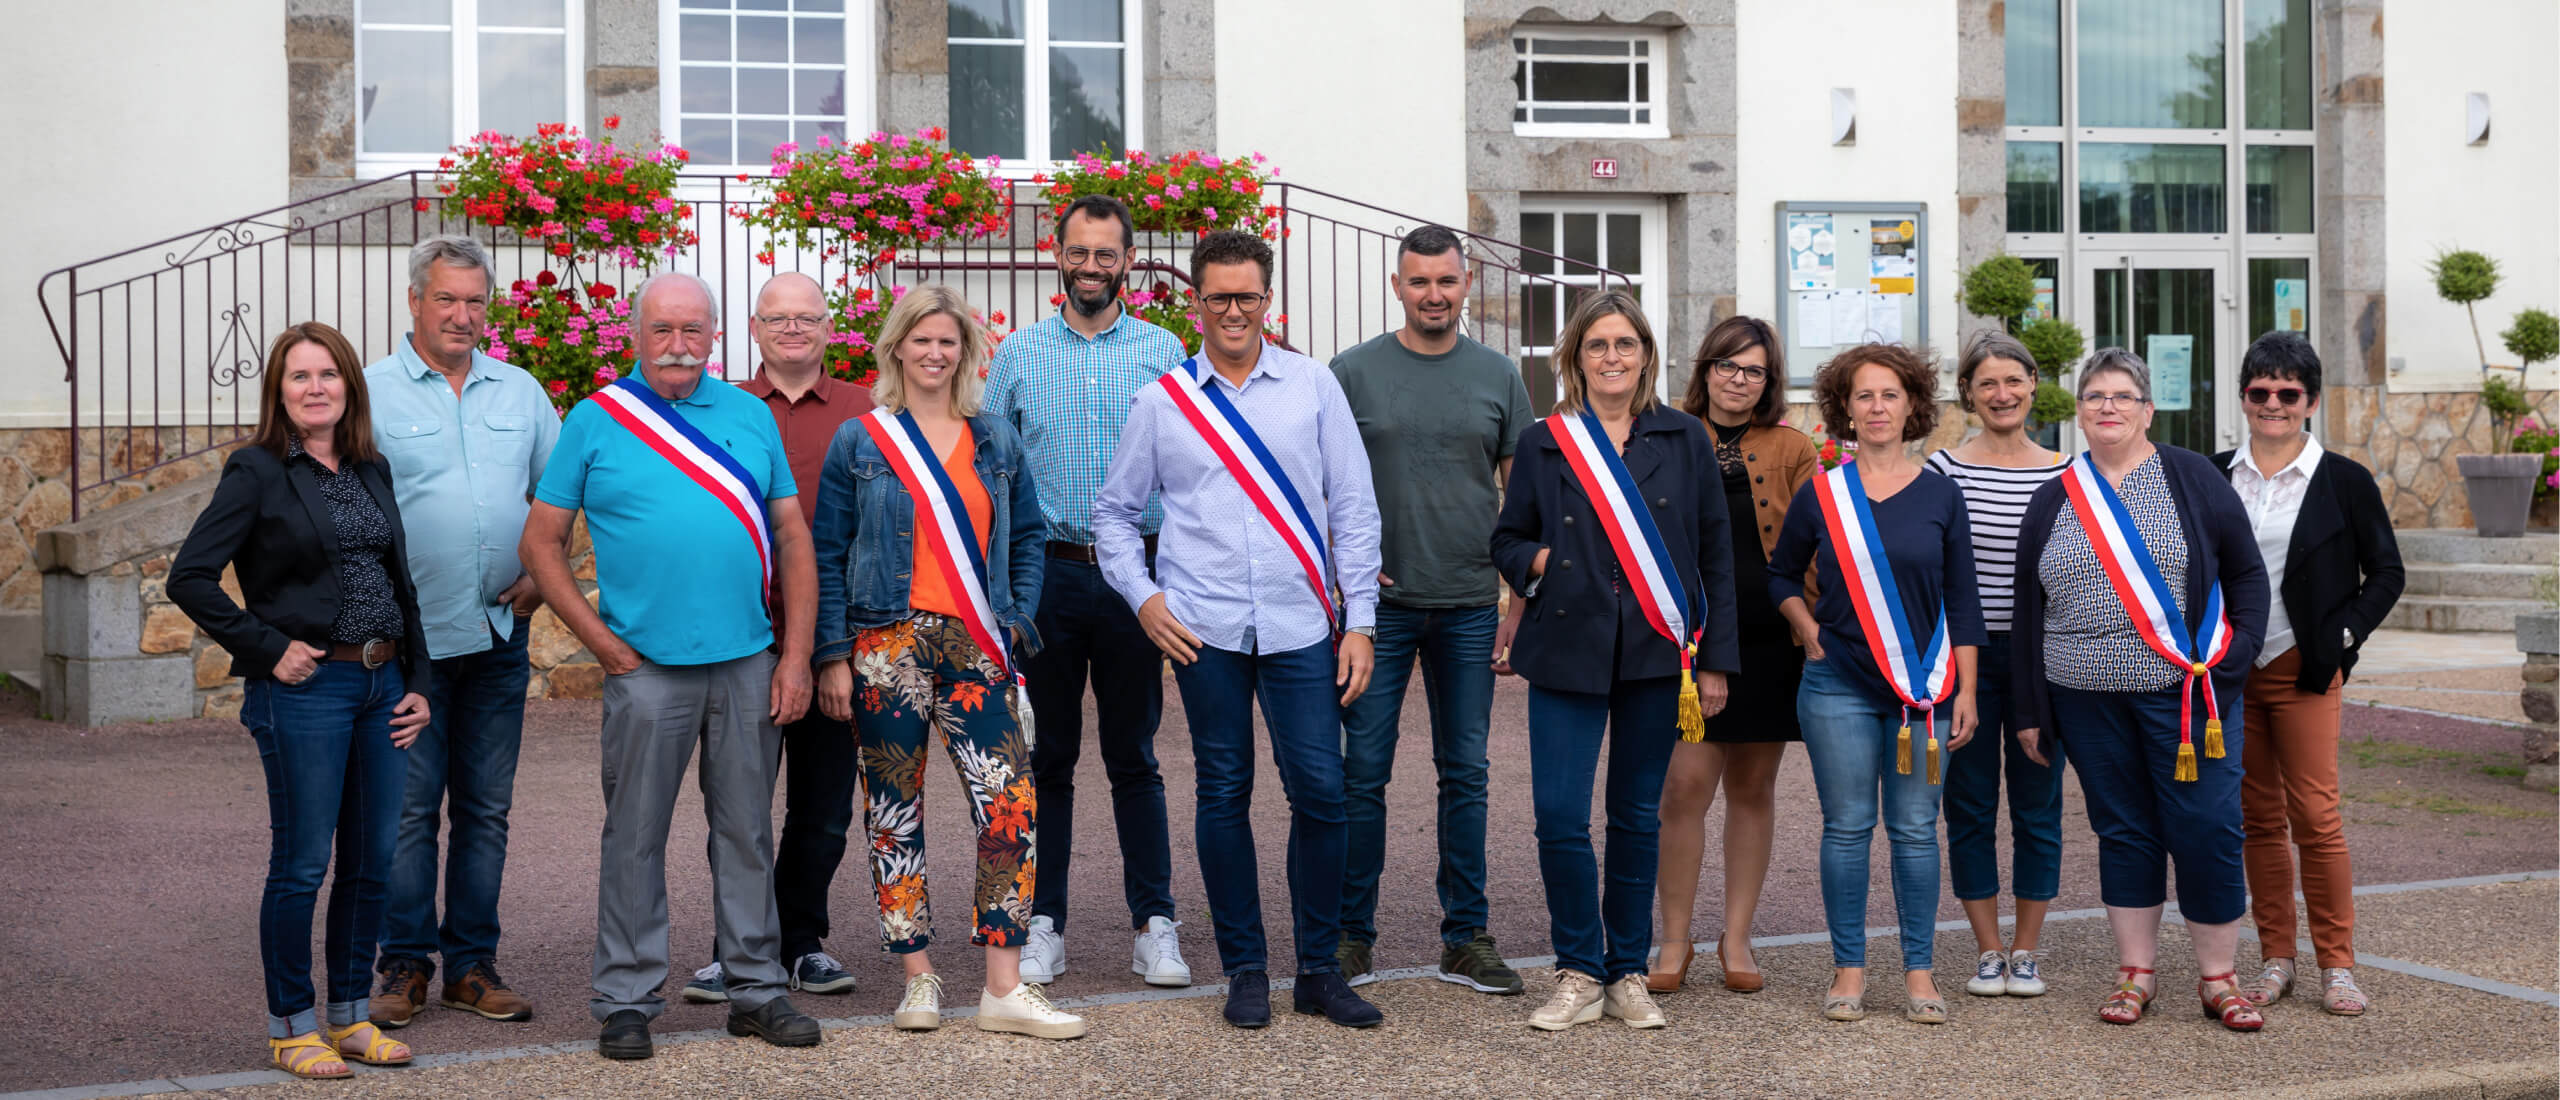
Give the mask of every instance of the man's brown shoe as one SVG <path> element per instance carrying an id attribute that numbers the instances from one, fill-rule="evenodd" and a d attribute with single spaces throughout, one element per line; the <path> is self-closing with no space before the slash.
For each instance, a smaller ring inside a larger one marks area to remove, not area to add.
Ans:
<path id="1" fill-rule="evenodd" d="M 395 959 L 385 965 L 378 993 L 369 1000 L 368 1013 L 369 1021 L 381 1028 L 398 1028 L 407 1026 L 426 999 L 428 991 L 428 971 L 425 965 L 413 959 Z"/>
<path id="2" fill-rule="evenodd" d="M 447 1007 L 471 1011 L 489 1019 L 510 1022 L 530 1020 L 533 1013 L 529 999 L 509 988 L 488 962 L 473 965 L 457 977 L 448 980 L 444 987 L 442 1002 Z"/>

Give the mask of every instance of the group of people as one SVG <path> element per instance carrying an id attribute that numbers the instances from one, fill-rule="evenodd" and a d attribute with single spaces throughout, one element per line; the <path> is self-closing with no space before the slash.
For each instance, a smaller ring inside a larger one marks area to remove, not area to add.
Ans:
<path id="1" fill-rule="evenodd" d="M 728 1030 L 793 1047 L 822 1037 L 788 995 L 850 992 L 856 977 L 826 950 L 830 884 L 856 834 L 869 859 L 881 943 L 905 971 L 897 1028 L 940 1026 L 921 794 L 936 729 L 966 790 L 975 850 L 968 941 L 986 953 L 975 1026 L 1055 1039 L 1087 1030 L 1041 992 L 1064 973 L 1075 773 L 1089 688 L 1120 849 L 1133 972 L 1152 985 L 1186 986 L 1163 781 L 1154 752 L 1167 659 L 1187 717 L 1197 781 L 1194 833 L 1232 1025 L 1266 1027 L 1273 1008 L 1251 810 L 1256 701 L 1286 796 L 1295 1012 L 1369 1028 L 1386 800 L 1405 694 L 1419 666 L 1435 765 L 1442 980 L 1498 996 L 1526 989 L 1490 936 L 1485 864 L 1489 721 L 1497 675 L 1525 678 L 1533 813 L 1557 975 L 1531 1026 L 1556 1031 L 1606 1015 L 1652 1029 L 1688 975 L 1706 812 L 1724 794 L 1723 908 L 1714 948 L 1727 989 L 1761 989 L 1749 949 L 1786 742 L 1803 741 L 1822 807 L 1821 882 L 1836 964 L 1823 1015 L 1864 1017 L 1869 840 L 1880 821 L 1890 841 L 1908 1020 L 1947 1021 L 1930 969 L 1944 805 L 1948 864 L 1982 952 L 1969 993 L 2040 995 L 2037 935 L 2058 881 L 2063 746 L 2082 776 L 2123 972 L 2101 1015 L 2129 1024 L 2147 1007 L 2171 866 L 2210 1016 L 2245 1030 L 2295 982 L 2295 848 L 2328 1010 L 2355 1014 L 2351 882 L 2337 811 L 2338 686 L 2401 588 L 2401 566 L 2370 474 L 2309 436 L 2321 367 L 2300 335 L 2269 333 L 2243 362 L 2250 444 L 2213 460 L 2149 441 L 2149 372 L 2130 352 L 2101 350 L 2078 377 L 2080 457 L 2050 453 L 2029 436 L 2033 358 L 1998 333 L 1966 348 L 1957 397 L 1983 430 L 1918 461 L 1940 411 L 1927 355 L 1892 343 L 1850 348 L 1813 373 L 1819 419 L 1856 457 L 1829 470 L 1786 417 L 1784 344 L 1766 321 L 1733 316 L 1705 334 L 1678 410 L 1656 398 L 1667 355 L 1630 294 L 1584 296 L 1556 338 L 1554 410 L 1534 417 L 1517 364 L 1459 331 L 1473 276 L 1459 235 L 1425 226 L 1402 239 L 1393 282 L 1404 324 L 1322 364 L 1264 339 L 1274 256 L 1250 234 L 1208 233 L 1190 256 L 1200 352 L 1122 307 L 1135 241 L 1128 210 L 1096 195 L 1061 210 L 1056 239 L 1064 309 L 994 347 L 965 298 L 945 286 L 907 287 L 887 312 L 870 388 L 828 376 L 834 321 L 814 280 L 778 274 L 755 299 L 756 375 L 735 386 L 704 371 L 723 315 L 707 283 L 666 273 L 636 287 L 632 370 L 558 418 L 531 375 L 479 353 L 494 265 L 468 237 L 428 237 L 409 256 L 411 332 L 370 367 L 326 324 L 293 325 L 268 353 L 258 421 L 173 564 L 167 591 L 232 657 L 268 781 L 274 841 L 259 925 L 273 1064 L 304 1078 L 411 1059 L 388 1034 L 424 1011 L 439 962 L 444 1007 L 522 1021 L 534 1006 L 497 974 L 498 904 L 528 677 L 529 616 L 546 605 L 602 668 L 602 827 L 591 1007 L 605 1058 L 646 1059 L 670 970 L 665 847 L 686 765 L 698 758 L 713 877 L 714 952 L 681 995 L 729 1005 Z M 2004 768 L 2013 838 L 2014 932 L 2000 925 L 1995 834 Z M 322 1005 L 310 979 L 311 911 L 333 861 Z M 2238 921 L 2254 894 L 2263 968 L 2246 983 L 2234 974 Z M 1605 866 L 1591 843 L 1594 784 L 1607 821 Z M 572 557 L 582 515 L 594 597 Z M 788 759 L 778 850 L 770 803 Z"/>

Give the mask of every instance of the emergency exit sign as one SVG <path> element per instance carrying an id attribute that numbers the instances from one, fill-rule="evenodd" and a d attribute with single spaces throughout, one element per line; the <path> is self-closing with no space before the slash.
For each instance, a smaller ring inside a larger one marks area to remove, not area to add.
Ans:
<path id="1" fill-rule="evenodd" d="M 1598 158 L 1592 160 L 1590 166 L 1590 174 L 1593 179 L 1614 179 L 1618 177 L 1618 163 L 1616 159 L 1610 158 Z"/>

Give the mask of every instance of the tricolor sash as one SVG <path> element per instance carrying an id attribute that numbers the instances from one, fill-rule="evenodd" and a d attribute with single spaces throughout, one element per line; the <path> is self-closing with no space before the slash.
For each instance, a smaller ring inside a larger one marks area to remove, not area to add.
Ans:
<path id="1" fill-rule="evenodd" d="M 1019 686 L 1023 679 L 1005 644 L 1006 632 L 994 612 L 986 588 L 988 577 L 986 562 L 970 516 L 956 487 L 911 414 L 882 407 L 868 413 L 859 420 L 918 507 L 914 553 L 931 557 L 952 589 L 949 596 L 953 605 L 969 609 L 963 626 L 980 651 Z"/>
<path id="2" fill-rule="evenodd" d="M 774 569 L 772 540 L 761 487 L 753 474 L 719 445 L 687 421 L 670 403 L 630 374 L 592 393 L 590 400 L 715 499 L 740 522 L 756 551 L 761 570 L 760 592 L 769 604 Z"/>
<path id="3" fill-rule="evenodd" d="M 1696 605 L 1697 626 L 1690 626 L 1691 603 L 1666 544 L 1627 467 L 1597 418 L 1588 413 L 1570 414 L 1558 412 L 1545 420 L 1579 486 L 1591 501 L 1619 565 L 1652 628 L 1676 647 L 1682 670 L 1678 719 L 1682 740 L 1695 743 L 1703 739 L 1703 716 L 1692 671 L 1697 641 L 1703 630 L 1706 608 Z"/>
<path id="4" fill-rule="evenodd" d="M 1902 775 L 1911 772 L 1911 733 L 1908 717 L 1912 708 L 1924 711 L 1927 734 L 1927 782 L 1941 783 L 1941 755 L 1934 723 L 1935 708 L 1952 695 L 1956 686 L 1951 642 L 1942 601 L 1925 647 L 1918 642 L 1888 558 L 1854 459 L 1822 474 L 1814 480 L 1815 492 L 1843 580 L 1875 664 L 1902 702 L 1901 725 L 1897 741 L 1897 769 Z"/>
<path id="5" fill-rule="evenodd" d="M 2062 476 L 2067 494 L 2084 532 L 2136 631 L 2153 651 L 2182 671 L 2179 750 L 2174 775 L 2181 782 L 2199 778 L 2191 732 L 2191 692 L 2200 680 L 2207 713 L 2205 756 L 2223 758 L 2222 727 L 2210 671 L 2228 654 L 2233 636 L 2218 578 L 2208 585 L 2202 628 L 2190 632 L 2179 614 L 2174 595 L 2122 500 L 2096 469 L 2093 459 L 2086 451 Z"/>
<path id="6" fill-rule="evenodd" d="M 1341 633 L 1341 621 L 1328 579 L 1329 552 L 1323 537 L 1302 495 L 1251 425 L 1219 388 L 1206 380 L 1196 356 L 1167 371 L 1159 380 L 1176 408 L 1214 452 L 1263 517 L 1295 554 L 1335 636 Z"/>

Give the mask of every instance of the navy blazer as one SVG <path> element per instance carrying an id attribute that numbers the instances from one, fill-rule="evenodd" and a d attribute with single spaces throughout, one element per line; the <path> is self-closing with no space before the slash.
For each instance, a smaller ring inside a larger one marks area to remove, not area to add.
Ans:
<path id="1" fill-rule="evenodd" d="M 2210 578 L 2222 582 L 2225 613 L 2234 632 L 2230 650 L 2213 670 L 2212 681 L 2223 714 L 2235 729 L 2241 710 L 2241 689 L 2262 645 L 2270 602 L 2265 570 L 2245 508 L 2221 469 L 2199 453 L 2161 443 L 2156 448 L 2188 549 L 2184 605 L 2189 631 L 2200 624 Z M 2016 611 L 2012 631 L 2012 729 L 2037 728 L 2048 739 L 2062 736 L 2053 720 L 2044 659 L 2045 593 L 2040 574 L 2040 559 L 2057 522 L 2078 522 L 2076 516 L 2067 516 L 2066 473 L 2037 488 L 2021 520 L 2017 561 Z"/>
<path id="2" fill-rule="evenodd" d="M 2327 694 L 2333 679 L 2351 671 L 2357 661 L 2361 642 L 2380 626 L 2405 587 L 2405 571 L 2390 518 L 2370 471 L 2334 450 L 2325 450 L 2315 467 L 2288 542 L 2285 569 L 2279 592 L 2301 657 L 2297 689 L 2312 694 Z M 2229 471 L 2237 449 L 2214 456 L 2216 468 Z"/>
<path id="3" fill-rule="evenodd" d="M 1495 566 L 1516 593 L 1531 591 L 1530 566 L 1541 549 L 1551 550 L 1548 567 L 1529 597 L 1512 648 L 1510 664 L 1527 681 L 1555 690 L 1604 694 L 1617 682 L 1677 675 L 1680 655 L 1646 620 L 1631 591 L 1613 583 L 1618 565 L 1610 542 L 1545 419 L 1523 431 L 1490 547 Z M 1623 458 L 1667 546 L 1688 599 L 1703 594 L 1707 610 L 1694 668 L 1731 673 L 1739 671 L 1738 621 L 1733 586 L 1732 542 L 1722 477 L 1708 432 L 1699 419 L 1659 405 L 1635 417 Z"/>

